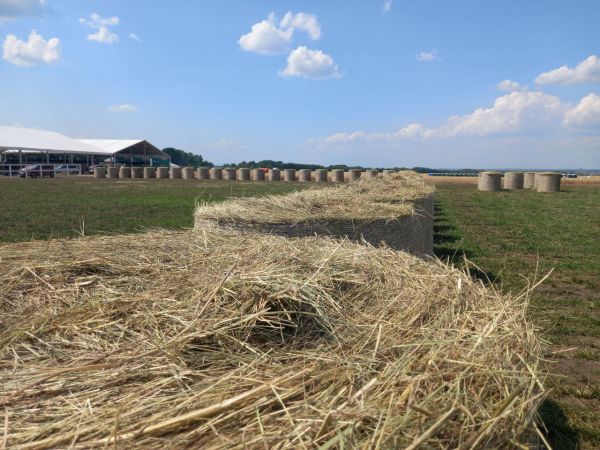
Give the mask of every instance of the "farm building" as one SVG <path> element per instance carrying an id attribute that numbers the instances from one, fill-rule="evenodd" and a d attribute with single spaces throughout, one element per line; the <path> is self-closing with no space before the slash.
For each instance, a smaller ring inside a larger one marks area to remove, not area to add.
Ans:
<path id="1" fill-rule="evenodd" d="M 10 164 L 19 165 L 35 163 L 62 164 L 80 164 L 84 170 L 91 165 L 111 163 L 132 166 L 168 166 L 171 157 L 144 139 L 130 140 L 104 139 L 74 139 L 52 131 L 6 126 L 0 126 L 0 165 L 6 165 Z"/>

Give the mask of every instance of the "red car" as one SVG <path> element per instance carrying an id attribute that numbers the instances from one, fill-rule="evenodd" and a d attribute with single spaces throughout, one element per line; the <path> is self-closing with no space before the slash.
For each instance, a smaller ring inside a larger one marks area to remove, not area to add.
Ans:
<path id="1" fill-rule="evenodd" d="M 55 167 L 52 165 L 42 165 L 36 164 L 38 165 L 29 165 L 19 170 L 19 176 L 22 178 L 31 177 L 29 178 L 42 177 L 48 177 L 53 178 L 55 175 Z"/>

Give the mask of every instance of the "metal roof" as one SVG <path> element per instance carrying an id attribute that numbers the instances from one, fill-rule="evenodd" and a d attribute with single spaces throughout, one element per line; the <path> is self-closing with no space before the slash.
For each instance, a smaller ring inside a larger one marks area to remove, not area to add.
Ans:
<path id="1" fill-rule="evenodd" d="M 78 140 L 50 131 L 9 126 L 0 126 L 0 150 L 22 150 L 43 151 L 63 153 L 105 154 L 110 154 L 101 151 L 97 148 Z"/>
<path id="2" fill-rule="evenodd" d="M 138 144 L 144 142 L 144 140 L 129 140 L 107 139 L 78 139 L 83 143 L 97 148 L 108 154 L 113 154 Z"/>

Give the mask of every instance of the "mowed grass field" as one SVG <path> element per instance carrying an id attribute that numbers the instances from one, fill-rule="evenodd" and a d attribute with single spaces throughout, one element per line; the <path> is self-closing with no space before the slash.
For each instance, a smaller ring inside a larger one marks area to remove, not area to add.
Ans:
<path id="1" fill-rule="evenodd" d="M 256 196 L 288 192 L 304 188 L 302 183 L 272 182 L 259 183 L 249 182 L 231 182 L 219 180 L 132 180 L 94 179 L 90 177 L 65 177 L 53 179 L 16 179 L 0 178 L 0 242 L 16 242 L 41 239 L 74 237 L 80 235 L 129 233 L 142 231 L 152 228 L 184 228 L 193 226 L 192 214 L 197 201 L 222 201 L 231 197 Z"/>
<path id="2" fill-rule="evenodd" d="M 504 291 L 518 292 L 553 269 L 553 274 L 532 294 L 530 317 L 537 324 L 544 339 L 548 341 L 546 369 L 550 374 L 546 385 L 553 390 L 540 412 L 549 430 L 549 439 L 555 449 L 600 449 L 600 186 L 565 185 L 562 192 L 555 194 L 543 194 L 527 191 L 489 193 L 477 192 L 475 185 L 437 182 L 435 234 L 435 252 L 441 258 L 448 258 L 457 265 L 464 265 L 463 254 L 478 267 L 470 269 L 473 274 L 491 282 Z"/>

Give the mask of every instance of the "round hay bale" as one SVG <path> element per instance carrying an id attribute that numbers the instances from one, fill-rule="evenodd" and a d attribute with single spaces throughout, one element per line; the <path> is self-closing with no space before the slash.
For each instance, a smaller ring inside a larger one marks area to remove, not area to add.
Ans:
<path id="1" fill-rule="evenodd" d="M 535 178 L 535 185 L 537 192 L 560 192 L 560 187 L 562 175 L 560 173 L 550 172 L 542 172 L 540 173 L 536 173 Z"/>
<path id="2" fill-rule="evenodd" d="M 296 173 L 295 169 L 285 169 L 285 173 L 284 171 L 285 177 L 285 181 L 291 182 L 296 181 Z"/>
<path id="3" fill-rule="evenodd" d="M 127 179 L 131 178 L 131 168 L 129 167 L 121 166 L 119 169 L 119 178 L 122 179 Z"/>
<path id="4" fill-rule="evenodd" d="M 383 170 L 383 175 L 390 175 L 396 173 L 396 171 L 395 170 L 385 169 L 387 170 Z"/>
<path id="5" fill-rule="evenodd" d="M 144 179 L 151 179 L 156 177 L 156 168 L 154 167 L 144 167 L 143 170 L 143 175 Z"/>
<path id="6" fill-rule="evenodd" d="M 107 168 L 106 177 L 108 178 L 112 178 L 114 179 L 119 178 L 119 168 L 117 167 L 109 167 Z"/>
<path id="7" fill-rule="evenodd" d="M 344 171 L 340 169 L 335 169 L 331 171 L 332 177 L 332 182 L 344 182 Z"/>
<path id="8" fill-rule="evenodd" d="M 483 191 L 490 192 L 494 192 L 501 191 L 501 184 L 502 174 L 498 172 L 487 171 L 489 172 L 480 172 L 478 180 L 478 190 Z"/>
<path id="9" fill-rule="evenodd" d="M 279 168 L 271 168 L 269 172 L 269 180 L 272 181 L 280 181 L 281 177 L 281 172 Z"/>
<path id="10" fill-rule="evenodd" d="M 367 170 L 365 173 L 366 178 L 376 178 L 379 174 L 380 173 L 376 170 Z"/>
<path id="11" fill-rule="evenodd" d="M 181 179 L 182 175 L 182 171 L 181 167 L 171 167 L 170 172 L 170 178 L 173 179 Z"/>
<path id="12" fill-rule="evenodd" d="M 535 172 L 527 172 L 525 173 L 524 174 L 524 186 L 522 186 L 526 189 L 530 189 L 534 187 L 535 181 Z"/>
<path id="13" fill-rule="evenodd" d="M 524 188 L 524 172 L 506 172 L 504 178 L 504 189 L 511 190 L 516 190 Z"/>
<path id="14" fill-rule="evenodd" d="M 250 169 L 248 168 L 240 168 L 239 171 L 239 179 L 242 181 L 250 181 Z"/>
<path id="15" fill-rule="evenodd" d="M 106 168 L 104 167 L 95 167 L 94 170 L 94 177 L 97 178 L 105 178 L 106 176 Z"/>
<path id="16" fill-rule="evenodd" d="M 210 171 L 209 167 L 208 167 L 202 166 L 204 167 L 199 167 L 197 170 L 197 178 L 201 180 L 206 180 L 210 178 Z"/>
<path id="17" fill-rule="evenodd" d="M 236 180 L 236 172 L 237 172 L 235 168 L 225 168 L 224 171 L 224 179 L 229 181 L 233 181 Z"/>
<path id="18" fill-rule="evenodd" d="M 136 178 L 140 179 L 143 178 L 143 167 L 132 167 L 131 170 L 131 174 L 132 178 Z"/>
<path id="19" fill-rule="evenodd" d="M 299 174 L 298 181 L 303 182 L 310 182 L 311 180 L 311 170 L 307 169 L 301 169 L 299 172 Z"/>
<path id="20" fill-rule="evenodd" d="M 328 182 L 328 171 L 324 169 L 317 169 L 315 172 L 315 182 L 320 183 L 324 183 Z"/>
<path id="21" fill-rule="evenodd" d="M 360 179 L 361 175 L 361 171 L 357 169 L 354 169 L 349 171 L 349 180 L 352 181 L 357 181 Z"/>
<path id="22" fill-rule="evenodd" d="M 263 170 L 259 169 L 254 169 L 252 172 L 252 177 L 254 181 L 265 181 L 265 173 Z"/>
<path id="23" fill-rule="evenodd" d="M 194 179 L 194 167 L 184 167 L 182 170 L 182 178 L 187 180 L 188 179 Z"/>
<path id="24" fill-rule="evenodd" d="M 223 169 L 221 168 L 211 168 L 210 171 L 210 178 L 213 180 L 221 180 L 223 177 Z"/>
<path id="25" fill-rule="evenodd" d="M 167 167 L 158 167 L 156 173 L 156 177 L 160 179 L 165 179 L 169 178 L 169 168 Z"/>

